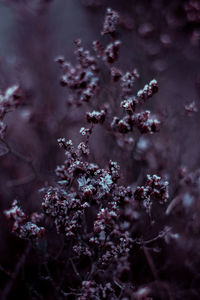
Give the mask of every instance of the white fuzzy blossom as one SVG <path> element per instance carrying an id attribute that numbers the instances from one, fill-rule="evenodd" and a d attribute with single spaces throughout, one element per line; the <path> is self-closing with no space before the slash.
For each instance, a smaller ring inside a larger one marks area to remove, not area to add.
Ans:
<path id="1" fill-rule="evenodd" d="M 100 180 L 99 185 L 107 192 L 111 191 L 110 190 L 110 185 L 112 185 L 113 181 L 112 182 L 112 177 L 108 174 L 104 177 L 100 177 Z"/>
<path id="2" fill-rule="evenodd" d="M 79 189 L 80 188 L 89 184 L 90 183 L 90 179 L 88 177 L 87 180 L 85 176 L 80 176 L 82 177 L 78 178 L 78 180 L 77 180 L 79 185 Z"/>

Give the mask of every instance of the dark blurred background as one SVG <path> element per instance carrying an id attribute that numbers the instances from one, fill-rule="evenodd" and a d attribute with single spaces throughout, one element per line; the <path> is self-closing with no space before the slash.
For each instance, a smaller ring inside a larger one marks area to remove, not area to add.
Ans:
<path id="1" fill-rule="evenodd" d="M 41 196 L 37 191 L 44 186 L 51 184 L 54 180 L 54 170 L 57 164 L 62 163 L 63 155 L 58 148 L 56 139 L 63 136 L 72 138 L 77 142 L 79 138 L 79 130 L 82 125 L 85 108 L 68 108 L 66 104 L 67 92 L 59 83 L 60 71 L 54 60 L 57 55 L 64 55 L 68 61 L 74 62 L 74 39 L 81 38 L 86 49 L 92 50 L 92 41 L 98 39 L 102 40 L 101 33 L 106 8 L 110 7 L 120 12 L 121 22 L 117 38 L 122 40 L 122 44 L 119 65 L 124 71 L 136 67 L 141 75 L 136 87 L 141 88 L 152 79 L 156 78 L 159 84 L 159 92 L 154 98 L 149 105 L 152 110 L 160 114 L 163 120 L 161 132 L 151 139 L 160 155 L 164 157 L 165 163 L 159 170 L 172 181 L 172 191 L 177 182 L 173 179 L 179 167 L 183 165 L 192 171 L 200 165 L 200 110 L 190 117 L 186 115 L 184 106 L 194 100 L 199 110 L 200 92 L 200 5 L 191 6 L 189 0 L 179 1 L 150 0 L 152 1 L 120 0 L 54 0 L 50 1 L 34 0 L 0 1 L 0 90 L 4 91 L 9 86 L 18 83 L 23 89 L 23 101 L 17 110 L 5 116 L 8 127 L 6 139 L 13 148 L 27 157 L 33 159 L 38 175 L 36 180 L 24 184 L 20 180 L 30 175 L 30 168 L 11 155 L 0 157 L 0 207 L 1 211 L 0 222 L 1 229 L 0 236 L 0 267 L 1 288 L 4 289 L 9 279 L 6 269 L 12 271 L 15 267 L 18 259 L 23 251 L 24 244 L 12 235 L 9 227 L 2 213 L 15 198 L 20 199 L 25 211 L 41 210 Z M 109 159 L 109 154 L 104 142 L 106 138 L 101 131 L 93 143 L 93 149 L 98 143 L 97 158 Z M 155 154 L 148 153 L 146 170 L 158 169 Z M 127 166 L 121 162 L 122 170 L 126 170 Z M 11 299 L 15 299 L 12 293 L 16 290 L 11 288 Z M 21 299 L 27 299 L 23 294 L 19 292 Z M 118 159 L 122 161 L 120 154 Z"/>

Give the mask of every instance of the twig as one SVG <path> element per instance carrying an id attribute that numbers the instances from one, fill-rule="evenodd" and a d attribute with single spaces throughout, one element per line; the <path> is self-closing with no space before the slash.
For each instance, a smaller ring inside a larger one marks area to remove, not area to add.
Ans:
<path id="1" fill-rule="evenodd" d="M 143 246 L 143 250 L 146 258 L 148 262 L 150 268 L 155 280 L 155 284 L 159 294 L 160 294 L 159 299 L 162 299 L 162 296 L 159 288 L 160 288 L 161 285 L 165 287 L 165 290 L 166 288 L 168 293 L 169 299 L 169 300 L 173 300 L 173 298 L 171 294 L 171 290 L 170 292 L 168 285 L 167 284 L 162 282 L 159 278 L 157 271 L 155 267 L 155 265 L 151 256 L 148 250 L 145 246 Z"/>
<path id="2" fill-rule="evenodd" d="M 176 197 L 172 200 L 167 208 L 166 212 L 164 213 L 167 215 L 169 215 L 175 206 L 180 202 L 181 202 L 181 197 L 178 196 Z"/>
<path id="3" fill-rule="evenodd" d="M 152 258 L 148 250 L 145 246 L 143 246 L 143 250 L 148 263 L 150 268 L 155 280 L 158 281 L 159 281 L 159 277 L 156 269 Z"/>
<path id="4" fill-rule="evenodd" d="M 28 165 L 32 172 L 32 175 L 29 176 L 24 178 L 11 181 L 8 182 L 8 185 L 11 186 L 15 186 L 23 184 L 26 184 L 34 180 L 37 176 L 37 172 L 33 164 L 33 160 L 26 157 L 20 153 L 11 148 L 11 147 L 4 139 L 0 139 L 1 142 L 6 146 L 6 150 L 7 150 L 6 154 L 11 154 L 23 162 Z"/>
<path id="5" fill-rule="evenodd" d="M 133 241 L 137 244 L 140 245 L 146 245 L 155 241 L 158 240 L 158 239 L 163 237 L 163 235 L 159 234 L 159 235 L 149 240 L 144 241 L 142 240 L 137 240 L 137 239 Z"/>
<path id="6" fill-rule="evenodd" d="M 77 276 L 78 278 L 79 276 L 79 278 L 82 282 L 82 278 L 75 265 L 72 259 L 70 259 L 70 261 L 72 265 L 74 271 Z"/>

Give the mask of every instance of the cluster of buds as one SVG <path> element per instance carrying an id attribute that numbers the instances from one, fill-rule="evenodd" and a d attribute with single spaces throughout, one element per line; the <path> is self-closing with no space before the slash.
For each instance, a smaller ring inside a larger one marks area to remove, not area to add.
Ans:
<path id="1" fill-rule="evenodd" d="M 100 123 L 102 124 L 105 120 L 106 113 L 105 110 L 100 110 L 102 111 L 96 111 L 88 112 L 86 115 L 87 121 L 88 123 L 92 123 L 95 124 Z"/>
<path id="2" fill-rule="evenodd" d="M 114 291 L 110 282 L 108 282 L 104 285 L 100 284 L 98 284 L 94 281 L 90 280 L 91 281 L 83 281 L 82 284 L 82 290 L 81 288 L 82 293 L 78 300 L 84 300 L 101 299 L 108 299 L 113 296 L 112 295 Z"/>
<path id="3" fill-rule="evenodd" d="M 143 201 L 143 204 L 147 211 L 148 212 L 150 212 L 152 204 L 152 200 L 154 199 L 158 201 L 159 201 L 160 204 L 167 202 L 169 196 L 168 193 L 168 182 L 166 181 L 163 182 L 159 176 L 155 175 L 147 175 L 147 178 L 145 186 L 137 187 L 134 194 L 134 197 L 136 201 Z"/>
<path id="4" fill-rule="evenodd" d="M 147 133 L 151 133 L 151 134 L 156 132 L 159 131 L 160 127 L 160 121 L 156 119 L 150 117 L 150 111 L 145 111 L 140 113 L 134 114 L 131 116 L 129 115 L 124 117 L 120 120 L 119 118 L 115 117 L 112 122 L 111 125 L 112 128 L 116 128 L 119 133 L 125 134 L 132 131 L 134 127 L 137 127 L 138 129 L 142 134 Z M 126 106 L 129 113 L 131 112 L 132 107 L 130 103 L 131 102 L 127 102 L 127 107 L 126 104 L 123 106 Z"/>
<path id="5" fill-rule="evenodd" d="M 149 84 L 146 84 L 143 89 L 138 91 L 137 96 L 139 103 L 144 103 L 147 99 L 152 97 L 156 92 L 157 94 L 158 89 L 158 85 L 157 80 L 153 79 L 154 80 L 151 80 Z"/>
<path id="6" fill-rule="evenodd" d="M 63 232 L 65 235 L 70 236 L 74 235 L 80 229 L 83 215 L 88 207 L 95 202 L 99 204 L 107 201 L 106 199 L 110 197 L 114 190 L 115 192 L 112 197 L 117 199 L 117 181 L 119 178 L 119 167 L 116 162 L 110 161 L 108 169 L 100 169 L 97 165 L 90 163 L 85 160 L 87 153 L 88 146 L 81 141 L 76 150 L 71 140 L 67 141 L 63 138 L 57 140 L 59 144 L 65 151 L 66 160 L 63 165 L 57 167 L 56 174 L 58 177 L 58 187 L 49 187 L 45 196 L 42 205 L 45 213 L 53 219 L 58 233 Z M 115 201 L 109 204 L 109 210 L 105 209 L 108 215 L 113 217 L 116 215 L 117 205 Z M 104 210 L 102 208 L 102 212 L 97 219 L 94 225 L 94 230 L 97 234 L 97 228 Z"/>
<path id="7" fill-rule="evenodd" d="M 104 267 L 123 257 L 128 257 L 128 254 L 131 247 L 132 241 L 125 227 L 119 225 L 120 207 L 121 206 L 125 205 L 125 203 L 129 203 L 132 194 L 129 189 L 122 186 L 119 186 L 116 184 L 109 193 L 107 202 L 105 208 L 101 208 L 97 214 L 96 219 L 94 223 L 93 234 L 89 241 L 93 247 L 101 247 L 102 250 L 97 262 Z"/>
<path id="8" fill-rule="evenodd" d="M 146 111 L 136 114 L 135 115 L 133 121 L 134 122 L 141 133 L 154 133 L 159 131 L 160 127 L 160 121 L 156 119 L 151 118 L 150 115 L 150 111 Z"/>
<path id="9" fill-rule="evenodd" d="M 4 213 L 7 219 L 13 221 L 12 232 L 16 233 L 20 238 L 28 239 L 32 239 L 39 238 L 43 237 L 45 233 L 45 229 L 44 227 L 40 227 L 34 223 L 29 221 L 27 221 L 27 217 L 26 215 L 20 207 L 17 201 L 18 200 L 14 200 L 9 210 L 4 211 Z M 36 218 L 35 221 L 39 221 L 42 219 L 40 218 Z M 34 220 L 34 217 L 31 219 Z"/>
<path id="10" fill-rule="evenodd" d="M 115 33 L 117 24 L 119 23 L 120 18 L 118 13 L 110 8 L 107 8 L 107 9 L 104 22 L 103 27 L 102 35 L 108 34 L 113 35 Z"/>
<path id="11" fill-rule="evenodd" d="M 15 86 L 10 87 L 4 92 L 0 92 L 0 138 L 2 139 L 4 138 L 7 126 L 6 125 L 3 121 L 5 114 L 11 111 L 16 108 L 19 104 L 20 99 L 22 95 L 21 92 L 21 90 L 18 85 L 13 85 Z"/>
<path id="12" fill-rule="evenodd" d="M 91 257 L 92 256 L 92 252 L 90 248 L 88 246 L 81 244 L 75 244 L 77 245 L 73 246 L 73 250 L 74 252 L 78 257 L 85 256 Z"/>
<path id="13" fill-rule="evenodd" d="M 97 71 L 97 64 L 96 59 L 92 56 L 88 50 L 84 50 L 83 46 L 82 48 L 82 43 L 81 39 L 76 39 L 74 42 L 76 49 L 74 53 L 78 62 L 83 69 L 83 70 L 88 69 L 90 69 L 92 71 Z"/>
<path id="14" fill-rule="evenodd" d="M 45 195 L 44 200 L 42 204 L 43 209 L 46 215 L 49 215 L 54 221 L 56 227 L 57 233 L 64 233 L 67 237 L 74 236 L 76 232 L 81 225 L 81 218 L 85 210 L 90 205 L 86 202 L 81 200 L 77 193 L 68 193 L 62 188 L 56 188 L 50 187 Z"/>
<path id="15" fill-rule="evenodd" d="M 62 85 L 67 87 L 74 92 L 69 99 L 68 104 L 73 104 L 79 105 L 83 102 L 87 102 L 95 95 L 98 88 L 98 84 L 99 80 L 97 74 L 98 69 L 97 68 L 97 64 L 96 59 L 92 56 L 88 50 L 84 50 L 81 44 L 81 40 L 77 39 L 75 42 L 76 49 L 75 54 L 77 61 L 77 65 L 73 66 L 68 62 L 65 61 L 64 57 L 58 57 L 56 60 L 61 67 L 63 74 L 60 81 Z"/>
<path id="16" fill-rule="evenodd" d="M 99 213 L 98 212 L 97 218 L 94 224 L 94 231 L 95 233 L 99 233 L 99 239 L 104 241 L 106 238 L 106 232 L 112 225 L 113 227 L 113 218 L 114 220 L 117 216 L 117 212 L 116 214 L 117 207 L 115 203 L 112 206 L 113 209 L 112 210 L 107 208 L 102 208 Z"/>
<path id="17" fill-rule="evenodd" d="M 122 77 L 122 73 L 121 70 L 115 67 L 111 67 L 110 71 L 111 73 L 111 78 L 112 78 L 114 82 L 116 82 Z"/>
<path id="18" fill-rule="evenodd" d="M 105 51 L 104 46 L 99 42 L 101 41 L 93 41 L 92 45 L 93 43 L 93 48 L 98 58 L 102 57 L 104 54 L 104 49 Z"/>
<path id="19" fill-rule="evenodd" d="M 112 233 L 108 236 L 103 246 L 104 246 L 104 251 L 102 255 L 99 259 L 99 263 L 103 266 L 107 266 L 111 263 L 118 262 L 120 258 L 121 259 L 123 258 L 126 260 L 128 258 L 129 252 L 131 248 L 132 242 L 132 240 L 129 235 L 128 231 L 124 232 L 120 231 L 116 226 Z"/>
<path id="20" fill-rule="evenodd" d="M 136 97 L 134 96 L 130 97 L 126 98 L 128 99 L 122 101 L 121 103 L 121 107 L 130 115 L 132 115 L 134 112 L 136 108 L 136 106 L 138 103 L 138 101 Z"/>
<path id="21" fill-rule="evenodd" d="M 194 115 L 192 114 L 198 112 L 198 108 L 196 103 L 197 102 L 193 101 L 191 103 L 184 105 L 185 111 L 188 116 Z"/>
<path id="22" fill-rule="evenodd" d="M 103 60 L 106 62 L 110 64 L 112 64 L 117 61 L 119 55 L 120 45 L 121 47 L 121 42 L 117 40 L 115 41 L 114 42 L 109 44 L 104 51 Z"/>
<path id="23" fill-rule="evenodd" d="M 120 48 L 121 46 L 121 41 L 117 40 L 107 45 L 106 48 L 98 41 L 94 41 L 93 44 L 93 48 L 96 53 L 97 57 L 101 57 L 103 61 L 109 64 L 112 64 L 118 60 Z"/>
<path id="24" fill-rule="evenodd" d="M 124 74 L 123 75 L 121 78 L 121 83 L 122 95 L 123 97 L 131 94 L 132 93 L 132 89 L 134 85 L 135 80 L 139 78 L 139 74 L 137 70 L 138 69 L 133 69 L 132 71 L 128 71 Z"/>
<path id="25" fill-rule="evenodd" d="M 134 114 L 133 113 L 135 110 L 137 104 L 143 104 L 146 100 L 154 95 L 158 90 L 158 84 L 156 80 L 155 79 L 151 80 L 149 84 L 146 84 L 142 90 L 139 90 L 136 97 L 134 96 L 124 97 L 127 99 L 121 102 L 121 106 L 130 114 Z M 130 83 L 129 88 L 133 87 L 132 86 Z"/>
<path id="26" fill-rule="evenodd" d="M 138 113 L 135 112 L 137 106 L 144 103 L 147 99 L 151 97 L 156 93 L 158 89 L 158 85 L 156 79 L 153 80 L 143 88 L 143 90 L 138 91 L 137 96 L 132 96 L 128 95 L 132 88 L 135 76 L 133 71 L 132 74 L 128 72 L 125 74 L 130 78 L 129 83 L 122 88 L 123 94 L 126 89 L 126 96 L 123 96 L 123 101 L 121 101 L 121 106 L 125 111 L 127 115 L 120 119 L 115 116 L 112 121 L 111 128 L 115 129 L 119 132 L 125 134 L 132 131 L 135 126 L 142 133 L 154 133 L 160 130 L 160 121 L 155 118 L 150 117 L 150 111 L 145 111 Z M 121 79 L 122 81 L 126 82 L 123 75 Z"/>
<path id="27" fill-rule="evenodd" d="M 131 241 L 125 228 L 118 225 L 118 217 L 120 212 L 120 208 L 125 201 L 127 204 L 132 196 L 130 189 L 118 185 L 119 173 L 119 166 L 115 161 L 110 161 L 107 169 L 102 169 L 96 164 L 89 163 L 83 153 L 80 153 L 79 148 L 75 149 L 71 140 L 59 139 L 59 144 L 65 151 L 66 159 L 63 165 L 56 169 L 56 173 L 59 179 L 58 183 L 58 187 L 50 187 L 47 191 L 42 204 L 45 213 L 52 218 L 56 227 L 58 233 L 63 233 L 68 237 L 80 234 L 84 217 L 91 206 L 95 204 L 97 208 L 97 214 L 93 224 L 92 232 L 86 234 L 83 245 L 79 240 L 73 247 L 73 252 L 80 251 L 79 255 L 93 256 L 103 244 L 103 253 L 99 256 L 98 263 L 105 266 L 120 257 L 127 256 L 130 248 Z"/>

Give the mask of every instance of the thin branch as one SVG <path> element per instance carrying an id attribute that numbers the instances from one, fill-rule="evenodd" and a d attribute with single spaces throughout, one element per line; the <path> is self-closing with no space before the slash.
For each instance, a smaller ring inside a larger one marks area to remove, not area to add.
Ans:
<path id="1" fill-rule="evenodd" d="M 24 155 L 18 152 L 11 148 L 11 147 L 4 139 L 0 139 L 0 140 L 6 147 L 6 154 L 11 154 L 15 157 L 23 162 L 28 165 L 32 172 L 32 175 L 28 176 L 24 178 L 11 181 L 8 182 L 8 185 L 11 186 L 16 186 L 29 183 L 30 182 L 34 180 L 37 176 L 37 172 L 34 165 L 33 164 L 33 160 L 24 156 Z"/>
<path id="2" fill-rule="evenodd" d="M 155 280 L 158 281 L 159 281 L 159 277 L 157 271 L 155 267 L 155 265 L 151 256 L 148 250 L 145 246 L 143 246 L 143 250 L 148 263 L 150 268 Z"/>
<path id="3" fill-rule="evenodd" d="M 139 239 L 140 240 L 136 240 L 138 239 L 134 240 L 135 243 L 139 245 L 146 245 L 155 241 L 163 237 L 163 235 L 159 234 L 159 235 L 149 240 L 144 241 Z"/>
<path id="4" fill-rule="evenodd" d="M 178 196 L 174 198 L 170 203 L 166 210 L 165 214 L 168 215 L 169 215 L 176 205 L 180 203 L 181 201 L 181 197 Z"/>
<path id="5" fill-rule="evenodd" d="M 72 267 L 74 271 L 77 276 L 78 278 L 79 276 L 79 278 L 82 282 L 82 278 L 75 265 L 72 259 L 70 259 L 70 261 L 72 265 Z"/>

